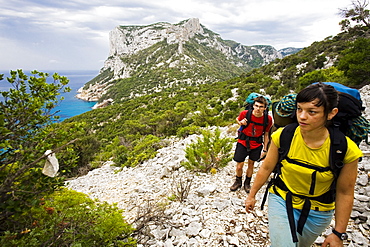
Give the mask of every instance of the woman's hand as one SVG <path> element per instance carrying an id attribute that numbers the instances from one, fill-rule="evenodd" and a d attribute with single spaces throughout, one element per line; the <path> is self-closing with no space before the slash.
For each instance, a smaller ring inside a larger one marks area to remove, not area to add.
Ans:
<path id="1" fill-rule="evenodd" d="M 250 195 L 249 195 L 246 200 L 245 203 L 245 208 L 247 213 L 250 213 L 254 208 L 256 201 L 255 197 Z"/>
<path id="2" fill-rule="evenodd" d="M 332 233 L 328 236 L 327 237 L 322 245 L 322 247 L 328 247 L 326 246 L 335 247 L 343 247 L 343 241 L 339 239 L 336 235 Z"/>

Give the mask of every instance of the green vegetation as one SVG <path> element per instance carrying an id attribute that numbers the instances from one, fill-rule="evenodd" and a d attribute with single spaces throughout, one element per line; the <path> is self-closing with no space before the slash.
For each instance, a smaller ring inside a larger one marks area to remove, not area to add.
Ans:
<path id="1" fill-rule="evenodd" d="M 94 78 L 88 82 L 84 85 L 84 89 L 90 88 L 88 87 L 91 85 L 93 85 L 98 82 L 101 83 L 106 83 L 112 79 L 113 77 L 113 72 L 109 70 L 105 70 L 103 71 L 102 71 Z"/>
<path id="2" fill-rule="evenodd" d="M 33 71 L 31 76 L 25 75 L 21 70 L 12 71 L 8 81 L 11 87 L 8 91 L 1 91 L 0 112 L 0 199 L 0 242 L 2 246 L 136 246 L 132 236 L 139 237 L 155 212 L 151 211 L 139 219 L 136 230 L 124 222 L 121 211 L 114 206 L 89 200 L 86 196 L 69 191 L 61 190 L 65 179 L 83 174 L 109 160 L 113 160 L 117 166 L 135 166 L 155 156 L 158 149 L 166 146 L 168 137 L 175 136 L 183 138 L 191 134 L 202 134 L 202 138 L 185 149 L 188 162 L 182 164 L 192 170 L 213 173 L 227 164 L 232 140 L 220 138 L 219 129 L 213 133 L 202 130 L 210 126 L 225 126 L 235 122 L 235 118 L 243 108 L 244 101 L 251 91 L 269 94 L 275 101 L 286 93 L 297 91 L 315 81 L 333 81 L 356 87 L 369 84 L 370 75 L 369 64 L 370 36 L 368 23 L 369 11 L 363 8 L 344 10 L 346 20 L 342 23 L 343 32 L 334 37 L 329 37 L 320 42 L 316 42 L 297 53 L 275 61 L 260 68 L 260 60 L 253 61 L 245 68 L 231 66 L 219 61 L 225 59 L 221 53 L 200 45 L 196 37 L 183 45 L 184 53 L 190 61 L 197 61 L 198 66 L 193 70 L 191 63 L 180 62 L 171 68 L 158 65 L 155 61 L 164 61 L 175 57 L 179 46 L 169 45 L 164 41 L 133 56 L 121 58 L 137 67 L 131 78 L 115 81 L 117 87 L 111 87 L 106 97 L 116 98 L 114 104 L 102 109 L 97 109 L 58 123 L 53 110 L 61 93 L 68 90 L 68 79 L 57 74 L 52 75 L 52 82 L 48 82 L 49 74 Z M 61 169 L 57 177 L 48 177 L 42 174 L 47 149 L 57 154 Z M 192 184 L 185 180 L 182 186 L 175 185 L 169 200 L 185 200 Z M 88 84 L 98 81 L 107 82 L 113 77 L 113 71 L 106 70 Z M 230 41 L 222 41 L 236 47 L 237 43 Z M 163 212 L 166 206 L 160 205 L 158 212 Z M 194 78 L 191 82 L 184 82 L 183 78 Z M 210 30 L 204 29 L 207 34 L 214 35 Z M 356 26 L 351 26 L 351 22 L 356 22 Z M 167 84 L 175 82 L 172 87 Z"/>
<path id="3" fill-rule="evenodd" d="M 64 189 L 55 192 L 41 199 L 30 209 L 24 213 L 24 217 L 20 218 L 22 225 L 27 227 L 20 232 L 7 230 L 4 235 L 0 237 L 0 245 L 5 246 L 71 246 L 136 246 L 136 241 L 129 236 L 135 231 L 131 226 L 124 221 L 121 210 L 114 205 L 109 205 L 108 203 L 95 201 L 91 199 L 85 194 Z"/>
<path id="4" fill-rule="evenodd" d="M 359 38 L 351 44 L 350 48 L 343 51 L 341 60 L 338 63 L 338 69 L 343 71 L 345 76 L 348 78 L 348 84 L 353 85 L 362 85 L 365 83 L 369 82 L 370 74 L 370 52 L 369 54 L 370 46 L 370 40 L 366 38 Z"/>
<path id="5" fill-rule="evenodd" d="M 41 195 L 52 191 L 63 182 L 63 176 L 49 178 L 41 173 L 45 158 L 44 152 L 48 150 L 61 151 L 61 157 L 68 157 L 67 161 L 62 163 L 64 172 L 70 171 L 76 164 L 73 160 L 77 159 L 76 154 L 65 146 L 75 141 L 73 133 L 78 134 L 82 127 L 80 123 L 72 123 L 60 126 L 53 121 L 57 119 L 52 111 L 58 101 L 57 97 L 61 92 L 70 90 L 67 86 L 68 79 L 55 73 L 52 77 L 53 83 L 46 82 L 49 75 L 45 73 L 34 71 L 30 77 L 24 74 L 22 70 L 10 72 L 11 76 L 7 79 L 11 86 L 9 91 L 0 91 L 3 99 L 0 103 L 0 148 L 1 152 L 0 175 L 0 196 L 1 200 L 0 211 L 0 230 L 17 228 L 17 222 L 13 219 L 35 204 Z"/>
<path id="6" fill-rule="evenodd" d="M 204 172 L 209 172 L 213 169 L 217 170 L 224 167 L 231 161 L 232 157 L 230 152 L 232 148 L 232 144 L 235 140 L 228 138 L 221 138 L 221 131 L 217 129 L 213 132 L 209 130 L 202 132 L 202 137 L 198 138 L 196 142 L 189 145 L 185 149 L 187 161 L 182 163 L 184 167 L 190 170 Z"/>
<path id="7" fill-rule="evenodd" d="M 0 242 L 1 246 L 110 246 L 132 246 L 135 242 L 127 236 L 132 232 L 129 225 L 123 222 L 121 212 L 115 208 L 106 204 L 97 205 L 84 196 L 71 192 L 54 192 L 64 185 L 64 179 L 76 174 L 89 163 L 99 145 L 94 136 L 84 136 L 84 123 L 77 122 L 60 124 L 55 121 L 58 120 L 53 109 L 59 101 L 58 96 L 63 92 L 69 91 L 67 78 L 56 74 L 49 78 L 49 74 L 36 71 L 32 71 L 30 76 L 25 75 L 22 70 L 11 71 L 8 80 L 11 88 L 7 91 L 1 91 L 0 112 L 0 182 Z M 42 173 L 45 162 L 47 149 L 57 154 L 60 168 L 58 175 L 54 177 L 48 177 Z M 1 74 L 0 80 L 4 80 Z"/>
<path id="8" fill-rule="evenodd" d="M 67 120 L 63 123 L 83 122 L 85 129 L 84 138 L 88 138 L 97 140 L 97 146 L 101 147 L 93 161 L 91 166 L 98 167 L 112 157 L 118 166 L 134 166 L 155 155 L 157 149 L 166 146 L 165 138 L 169 136 L 177 135 L 182 137 L 199 132 L 199 128 L 208 126 L 217 125 L 221 126 L 229 123 L 237 115 L 241 108 L 244 100 L 240 98 L 237 103 L 227 100 L 234 95 L 231 91 L 235 87 L 231 80 L 220 83 L 220 87 L 214 87 L 214 85 L 201 85 L 193 87 L 189 87 L 184 90 L 177 92 L 161 92 L 128 100 L 123 103 L 112 105 L 103 109 L 97 109 Z"/>

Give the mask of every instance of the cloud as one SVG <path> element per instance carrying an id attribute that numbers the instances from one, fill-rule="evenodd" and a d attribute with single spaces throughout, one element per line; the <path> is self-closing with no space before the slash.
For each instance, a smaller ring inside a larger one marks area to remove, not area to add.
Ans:
<path id="1" fill-rule="evenodd" d="M 109 32 L 119 25 L 148 25 L 158 22 L 176 23 L 189 18 L 198 18 L 205 27 L 219 34 L 225 39 L 230 39 L 245 45 L 253 45 L 260 44 L 271 45 L 278 49 L 290 46 L 299 47 L 305 47 L 330 35 L 335 35 L 340 31 L 338 23 L 341 19 L 337 14 L 339 8 L 345 8 L 350 4 L 350 0 L 282 0 L 278 1 L 270 0 L 201 0 L 163 0 L 151 1 L 147 0 L 127 1 L 113 0 L 109 1 L 95 0 L 71 0 L 59 1 L 37 0 L 18 0 L 8 1 L 0 0 L 0 51 L 5 59 L 0 59 L 0 69 L 12 69 L 20 67 L 30 69 L 100 69 L 109 52 Z"/>

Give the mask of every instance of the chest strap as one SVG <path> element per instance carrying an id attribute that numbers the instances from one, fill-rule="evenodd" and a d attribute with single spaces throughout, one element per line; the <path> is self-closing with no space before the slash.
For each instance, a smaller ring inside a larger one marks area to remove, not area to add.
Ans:
<path id="1" fill-rule="evenodd" d="M 296 194 L 292 193 L 286 186 L 279 176 L 275 179 L 273 188 L 275 193 L 281 197 L 281 196 L 276 190 L 275 186 L 279 188 L 284 191 L 287 191 L 286 198 L 286 208 L 289 224 L 293 242 L 298 242 L 297 232 L 302 236 L 303 228 L 309 215 L 311 208 L 311 200 L 315 200 L 324 203 L 331 203 L 335 200 L 335 196 L 332 189 L 322 195 L 314 197 L 310 197 Z M 292 201 L 293 196 L 299 197 L 304 200 L 303 208 L 302 208 L 300 216 L 298 220 L 297 228 L 296 229 L 293 210 L 293 199 Z"/>

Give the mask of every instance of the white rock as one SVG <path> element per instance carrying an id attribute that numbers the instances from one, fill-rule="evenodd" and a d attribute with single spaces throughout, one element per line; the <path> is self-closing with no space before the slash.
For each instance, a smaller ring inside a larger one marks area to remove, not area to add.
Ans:
<path id="1" fill-rule="evenodd" d="M 197 189 L 196 190 L 197 193 L 201 196 L 206 196 L 212 193 L 216 190 L 216 185 L 214 184 L 207 184 Z"/>
<path id="2" fill-rule="evenodd" d="M 237 237 L 227 236 L 227 242 L 232 245 L 239 246 L 239 241 Z"/>
<path id="3" fill-rule="evenodd" d="M 194 236 L 198 235 L 202 228 L 202 224 L 198 222 L 191 222 L 187 228 L 186 229 L 186 235 L 190 236 Z"/>
<path id="4" fill-rule="evenodd" d="M 208 229 L 202 229 L 200 233 L 199 232 L 199 236 L 205 239 L 209 239 L 210 235 L 211 235 L 212 231 Z"/>

